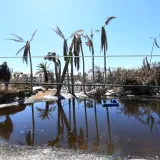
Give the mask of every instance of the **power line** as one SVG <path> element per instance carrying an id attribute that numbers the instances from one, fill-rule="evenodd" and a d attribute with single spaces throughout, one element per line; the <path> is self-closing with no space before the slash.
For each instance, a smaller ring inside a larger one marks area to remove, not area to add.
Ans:
<path id="1" fill-rule="evenodd" d="M 110 58 L 118 57 L 116 58 L 120 57 L 118 58 L 123 57 L 151 57 L 151 55 L 150 54 L 146 55 L 144 54 L 140 55 L 136 55 L 132 54 L 134 55 L 107 55 L 106 57 L 112 57 Z M 46 56 L 49 58 L 53 58 L 54 57 L 54 58 L 61 57 L 92 57 L 92 55 L 88 55 L 88 56 Z M 15 57 L 11 56 L 6 56 L 8 57 L 4 56 L 0 56 L 0 58 L 24 58 L 21 56 L 13 56 Z M 45 56 L 31 56 L 31 58 L 42 58 L 47 57 Z M 152 55 L 152 57 L 160 57 L 160 55 Z M 105 56 L 93 56 L 96 57 L 103 57 Z"/>

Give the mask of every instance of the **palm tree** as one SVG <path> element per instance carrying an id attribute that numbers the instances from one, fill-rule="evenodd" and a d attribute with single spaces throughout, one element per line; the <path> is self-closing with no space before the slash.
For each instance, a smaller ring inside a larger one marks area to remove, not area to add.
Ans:
<path id="1" fill-rule="evenodd" d="M 31 85 L 31 94 L 33 91 L 33 75 L 32 64 L 31 53 L 30 48 L 30 44 L 33 39 L 35 35 L 37 30 L 36 29 L 32 35 L 31 39 L 26 41 L 22 38 L 19 36 L 15 34 L 11 34 L 13 33 L 10 34 L 16 38 L 17 39 L 12 38 L 14 39 L 8 39 L 6 40 L 11 40 L 16 42 L 25 43 L 25 45 L 17 51 L 16 55 L 17 55 L 22 51 L 23 51 L 23 55 L 22 59 L 24 63 L 25 61 L 27 65 L 28 63 L 28 58 L 29 56 L 30 64 L 30 71 Z"/>
<path id="2" fill-rule="evenodd" d="M 44 78 L 46 83 L 48 83 L 50 75 L 54 73 L 49 70 L 50 63 L 47 67 L 47 62 L 45 63 L 41 62 L 37 67 L 36 65 L 37 69 L 36 75 L 41 74 L 41 73 L 44 74 Z M 46 87 L 47 89 L 49 88 L 47 87 Z"/>
<path id="3" fill-rule="evenodd" d="M 11 71 L 8 66 L 7 63 L 8 62 L 4 62 L 1 66 L 0 64 L 0 81 L 6 82 L 5 83 L 5 88 L 7 92 L 8 89 L 8 84 L 11 78 Z"/>
<path id="4" fill-rule="evenodd" d="M 74 57 L 74 61 L 75 67 L 77 70 L 78 71 L 80 67 L 80 61 L 79 54 L 80 56 L 80 51 L 82 52 L 83 64 L 83 84 L 85 80 L 84 77 L 85 72 L 84 74 L 85 71 L 84 68 L 85 67 L 84 64 L 84 60 L 83 49 L 82 45 L 81 36 L 82 36 L 84 31 L 83 30 L 79 30 L 77 31 L 72 35 L 74 35 L 73 39 L 73 43 L 74 47 L 73 45 L 74 50 L 73 53 Z M 71 76 L 72 84 L 74 84 L 73 73 L 73 57 L 71 57 Z M 72 93 L 74 96 L 74 85 L 72 85 Z"/>
<path id="5" fill-rule="evenodd" d="M 111 20 L 117 18 L 113 16 L 112 16 L 108 18 L 105 23 L 104 26 L 101 27 L 101 50 L 104 51 L 104 70 L 105 82 L 106 84 L 106 77 L 107 79 L 106 72 L 106 53 L 108 49 L 107 34 L 106 35 L 105 25 L 108 25 Z M 95 30 L 98 31 L 100 30 Z"/>
<path id="6" fill-rule="evenodd" d="M 56 83 L 59 83 L 61 76 L 61 63 L 58 57 L 57 57 L 55 52 L 48 52 L 48 54 L 43 58 L 46 60 L 52 61 L 53 62 L 55 67 L 54 66 L 55 69 Z M 58 87 L 59 87 L 57 84 L 57 89 L 58 91 Z"/>
<path id="7" fill-rule="evenodd" d="M 63 40 L 63 52 L 64 60 L 66 63 L 67 57 L 66 58 L 68 51 L 68 46 L 67 42 L 69 38 L 70 40 L 71 36 L 67 39 L 66 39 L 64 35 L 60 29 L 58 26 L 56 30 L 52 30 L 58 34 L 56 35 L 59 35 Z M 67 71 L 68 86 L 68 90 L 70 93 L 70 87 L 69 74 L 69 68 Z"/>
<path id="8" fill-rule="evenodd" d="M 74 47 L 74 54 L 77 54 L 77 50 L 75 49 L 78 43 L 76 40 L 75 35 L 76 37 L 76 33 L 80 32 L 82 30 L 77 31 L 75 34 L 74 32 L 74 36 L 71 43 L 67 57 L 63 70 L 62 74 L 59 74 L 61 73 L 61 69 L 59 69 L 59 72 L 60 73 L 55 75 L 58 77 L 57 75 L 59 75 L 59 82 L 58 80 L 57 82 L 58 78 L 57 78 L 56 78 L 56 82 L 61 84 L 57 85 L 57 90 L 56 95 L 59 96 L 60 94 L 61 89 L 63 85 L 63 83 L 66 73 L 67 72 L 69 63 L 71 58 L 73 54 L 72 51 Z M 55 57 L 55 53 L 53 53 L 49 52 L 49 54 L 44 58 L 52 61 L 53 61 L 53 60 Z M 59 64 L 58 64 L 60 68 L 60 61 L 58 61 Z M 73 75 L 72 77 L 72 82 L 73 80 Z M 56 69 L 55 69 L 56 71 L 58 70 Z M 56 62 L 55 64 L 57 64 Z M 57 68 L 56 66 L 55 68 Z M 73 91 L 73 89 L 71 90 Z M 71 93 L 73 94 L 73 92 Z"/>
<path id="9" fill-rule="evenodd" d="M 75 45 L 77 44 L 76 38 L 75 40 L 75 36 L 74 36 L 71 43 L 69 50 L 69 52 L 67 56 L 67 59 L 64 66 L 62 74 L 60 77 L 59 83 L 61 83 L 57 86 L 57 90 L 56 95 L 59 96 L 60 94 L 61 89 L 63 85 L 62 83 L 63 83 L 66 73 L 67 72 L 69 63 L 71 58 L 73 54 L 72 51 L 74 47 L 75 49 Z M 74 55 L 76 51 L 77 50 L 74 50 Z M 72 82 L 73 80 L 73 75 L 72 77 Z M 72 90 L 73 92 L 73 89 Z"/>
<path id="10" fill-rule="evenodd" d="M 85 84 L 85 66 L 84 55 L 82 43 L 81 36 L 79 36 L 80 46 L 81 51 L 82 55 L 83 69 L 83 85 Z M 83 90 L 84 94 L 85 92 L 85 86 L 83 86 Z"/>

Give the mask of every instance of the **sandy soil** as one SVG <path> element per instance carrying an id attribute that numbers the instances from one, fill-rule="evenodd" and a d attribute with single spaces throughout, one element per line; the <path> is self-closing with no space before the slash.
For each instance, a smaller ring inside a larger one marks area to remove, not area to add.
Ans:
<path id="1" fill-rule="evenodd" d="M 43 99 L 43 96 L 48 95 L 55 95 L 56 92 L 53 90 L 54 91 L 50 90 L 48 91 L 40 91 L 35 95 L 31 96 L 36 100 L 40 100 Z"/>
<path id="2" fill-rule="evenodd" d="M 44 147 L 32 147 L 26 146 L 12 145 L 1 142 L 0 143 L 0 160 L 58 160 L 56 159 L 63 160 L 158 160 L 159 158 L 160 157 L 155 155 L 157 154 L 152 155 L 140 154 L 139 156 L 133 153 L 132 155 L 114 155 L 112 156 L 104 154 L 99 154 L 86 152 L 77 150 L 77 151 L 65 149 L 56 148 Z"/>
<path id="3" fill-rule="evenodd" d="M 22 146 L 12 145 L 1 143 L 0 144 L 0 160 L 58 160 L 56 159 L 63 160 L 113 160 L 113 158 L 111 156 L 99 155 L 88 153 L 83 153 L 79 151 L 68 150 L 52 148 L 44 147 L 34 147 Z"/>

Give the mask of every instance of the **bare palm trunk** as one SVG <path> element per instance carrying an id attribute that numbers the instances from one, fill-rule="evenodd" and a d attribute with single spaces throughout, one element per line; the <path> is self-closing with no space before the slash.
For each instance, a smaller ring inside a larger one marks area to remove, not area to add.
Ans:
<path id="1" fill-rule="evenodd" d="M 56 62 L 54 62 L 55 66 L 55 73 L 56 79 L 56 83 L 60 82 L 59 81 L 58 71 Z M 57 87 L 57 91 L 59 87 L 59 86 L 58 84 Z"/>
<path id="2" fill-rule="evenodd" d="M 85 68 L 84 55 L 82 45 L 81 43 L 81 50 L 82 54 L 83 68 L 83 85 L 85 84 Z M 83 86 L 83 90 L 84 94 L 85 92 L 85 86 Z"/>
<path id="3" fill-rule="evenodd" d="M 32 64 L 31 53 L 29 48 L 29 52 L 30 66 L 30 74 L 31 78 L 30 76 L 31 80 L 30 78 L 31 82 L 31 95 L 33 92 L 33 75 Z"/>
<path id="4" fill-rule="evenodd" d="M 104 48 L 104 73 L 105 79 L 104 83 L 106 83 L 106 78 L 107 80 L 106 73 L 106 52 Z"/>
<path id="5" fill-rule="evenodd" d="M 46 87 L 46 90 L 48 90 L 48 85 L 44 86 Z M 48 81 L 45 82 L 48 83 Z"/>
<path id="6" fill-rule="evenodd" d="M 63 83 L 65 77 L 68 67 L 69 62 L 71 57 L 70 56 L 72 56 L 72 52 L 70 50 L 69 55 L 69 57 L 68 57 L 64 67 L 60 81 L 60 83 Z M 59 85 L 58 85 L 57 89 L 56 96 L 59 96 L 60 95 L 60 91 L 62 87 L 62 84 L 61 84 Z"/>
<path id="7" fill-rule="evenodd" d="M 94 69 L 94 54 L 92 52 L 92 71 L 93 81 L 93 85 L 95 82 Z M 94 87 L 95 89 L 95 86 Z"/>

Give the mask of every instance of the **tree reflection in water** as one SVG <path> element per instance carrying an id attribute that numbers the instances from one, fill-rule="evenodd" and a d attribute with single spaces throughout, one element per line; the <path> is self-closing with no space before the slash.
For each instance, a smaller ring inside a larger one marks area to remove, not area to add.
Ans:
<path id="1" fill-rule="evenodd" d="M 92 150 L 95 152 L 98 152 L 99 150 L 99 135 L 98 124 L 97 109 L 96 102 L 92 103 L 94 102 L 90 100 L 84 100 L 84 105 L 85 123 L 86 131 L 85 135 L 82 127 L 81 127 L 77 130 L 79 131 L 77 134 L 76 118 L 76 114 L 75 99 L 72 99 L 72 101 L 71 100 L 67 100 L 69 101 L 68 105 L 69 104 L 72 102 L 73 114 L 73 130 L 72 132 L 71 125 L 71 117 L 70 104 L 69 107 L 69 116 L 68 120 L 67 117 L 65 113 L 63 107 L 62 109 L 61 101 L 57 101 L 58 107 L 58 113 L 57 130 L 57 134 L 55 138 L 51 141 L 48 142 L 48 145 L 51 146 L 62 147 L 60 144 L 60 137 L 63 133 L 61 131 L 61 127 L 63 123 L 67 131 L 68 147 L 70 149 L 77 149 L 77 147 L 82 150 L 88 150 L 88 125 L 87 108 L 87 104 L 89 104 L 89 108 L 92 107 L 94 107 L 94 113 L 96 132 L 96 136 L 93 142 Z M 109 113 L 108 108 L 106 109 L 107 113 L 107 125 L 108 123 L 107 135 L 106 139 L 105 139 L 107 143 L 107 152 L 108 154 L 112 154 L 113 152 L 113 144 L 111 136 L 110 122 L 109 117 Z"/>
<path id="2" fill-rule="evenodd" d="M 11 119 L 9 115 L 4 116 L 5 118 L 6 119 L 2 122 L 0 122 L 0 137 L 1 137 L 6 140 L 9 141 L 11 135 L 13 131 L 13 124 Z"/>
<path id="3" fill-rule="evenodd" d="M 61 101 L 57 101 L 58 107 L 58 116 L 57 129 L 57 133 L 58 131 L 57 136 L 52 140 L 54 141 L 49 141 L 48 144 L 48 146 L 53 146 L 60 147 L 60 138 L 59 138 L 62 133 L 61 132 L 61 125 L 63 122 L 67 130 L 68 140 L 68 145 L 71 149 L 72 148 L 76 149 L 76 137 L 72 131 L 71 130 L 70 125 L 68 121 L 64 111 L 61 104 Z"/>
<path id="4" fill-rule="evenodd" d="M 37 116 L 43 120 L 47 119 L 50 120 L 48 119 L 53 118 L 51 113 L 55 111 L 56 107 L 57 106 L 52 106 L 53 104 L 53 102 L 48 102 L 47 100 L 46 104 L 45 109 L 44 109 L 37 107 L 36 108 L 39 115 L 40 116 Z"/>
<path id="5" fill-rule="evenodd" d="M 123 106 L 124 107 L 118 108 L 119 110 L 118 114 L 120 114 L 122 113 L 128 116 L 129 117 L 134 117 L 134 118 L 139 120 L 142 124 L 147 125 L 150 129 L 152 135 L 153 133 L 153 127 L 155 127 L 156 132 L 158 140 L 160 140 L 160 137 L 157 129 L 156 122 L 155 123 L 156 118 L 154 117 L 154 113 L 158 115 L 158 116 L 160 120 L 160 105 L 157 101 L 157 104 L 156 101 L 150 101 L 150 103 L 139 103 L 126 99 L 121 99 L 120 101 Z"/>
<path id="6" fill-rule="evenodd" d="M 34 145 L 35 131 L 35 124 L 34 111 L 34 104 L 31 105 L 32 111 L 32 130 L 27 131 L 25 134 L 25 138 L 27 145 L 32 146 Z"/>
<path id="7" fill-rule="evenodd" d="M 114 153 L 114 145 L 112 140 L 111 131 L 110 122 L 109 111 L 108 107 L 106 107 L 107 117 L 107 121 L 108 127 L 106 140 L 107 146 L 107 154 L 111 155 L 112 154 Z"/>
<path id="8" fill-rule="evenodd" d="M 88 148 L 88 122 L 87 111 L 86 104 L 86 100 L 84 100 L 84 104 L 85 112 L 85 118 L 86 132 L 86 151 Z"/>
<path id="9" fill-rule="evenodd" d="M 97 112 L 96 106 L 96 102 L 94 102 L 94 113 L 95 117 L 96 131 L 96 137 L 94 141 L 93 142 L 93 150 L 94 152 L 98 152 L 99 144 L 99 138 L 98 125 Z"/>

